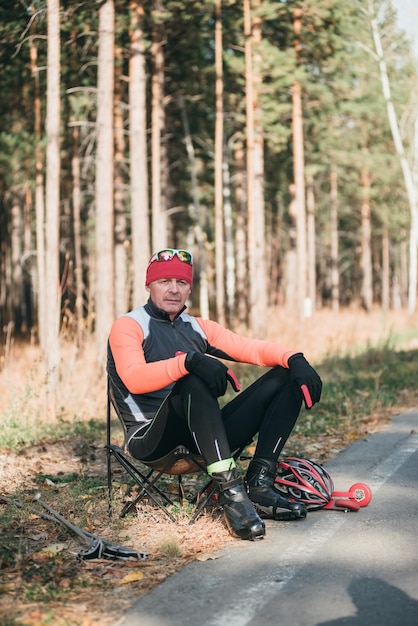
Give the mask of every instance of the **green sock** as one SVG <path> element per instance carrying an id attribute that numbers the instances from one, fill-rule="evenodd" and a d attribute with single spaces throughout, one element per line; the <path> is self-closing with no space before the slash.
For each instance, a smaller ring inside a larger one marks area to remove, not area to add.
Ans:
<path id="1" fill-rule="evenodd" d="M 218 461 L 207 466 L 207 471 L 210 476 L 214 473 L 225 472 L 233 469 L 237 466 L 233 458 L 229 458 L 222 460 Z"/>

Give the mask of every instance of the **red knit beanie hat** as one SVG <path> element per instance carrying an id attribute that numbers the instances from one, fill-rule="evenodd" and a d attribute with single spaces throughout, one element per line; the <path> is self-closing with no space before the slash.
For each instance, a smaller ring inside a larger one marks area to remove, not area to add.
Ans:
<path id="1" fill-rule="evenodd" d="M 192 260 L 189 262 L 181 261 L 175 253 L 170 260 L 159 260 L 155 259 L 156 253 L 151 258 L 146 273 L 146 278 L 145 285 L 147 286 L 152 282 L 156 280 L 173 278 L 187 281 L 191 286 L 193 279 L 193 271 Z"/>

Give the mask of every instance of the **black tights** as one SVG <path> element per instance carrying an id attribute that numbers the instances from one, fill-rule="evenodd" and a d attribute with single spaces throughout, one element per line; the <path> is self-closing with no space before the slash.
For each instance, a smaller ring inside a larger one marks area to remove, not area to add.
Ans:
<path id="1" fill-rule="evenodd" d="M 170 395 L 145 433 L 130 442 L 129 447 L 131 454 L 138 459 L 157 459 L 166 454 L 178 445 L 183 445 L 192 451 L 202 454 L 207 465 L 232 457 L 232 452 L 246 445 L 258 434 L 255 456 L 273 461 L 277 460 L 282 449 L 293 429 L 299 414 L 302 400 L 297 391 L 290 382 L 289 371 L 277 365 L 258 379 L 220 410 L 218 402 L 209 392 L 202 380 L 193 374 L 189 374 L 176 383 Z"/>

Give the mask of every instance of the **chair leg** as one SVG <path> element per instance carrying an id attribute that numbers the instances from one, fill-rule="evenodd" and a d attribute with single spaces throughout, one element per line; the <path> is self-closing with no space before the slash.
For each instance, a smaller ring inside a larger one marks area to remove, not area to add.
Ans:
<path id="1" fill-rule="evenodd" d="M 108 502 L 108 513 L 110 520 L 113 516 L 112 495 L 112 468 L 111 464 L 112 462 L 111 455 L 112 453 L 110 441 L 111 441 L 111 403 L 109 393 L 109 379 L 107 382 L 107 401 L 106 424 L 106 443 L 105 450 L 106 448 L 107 470 L 107 480 Z"/>
<path id="2" fill-rule="evenodd" d="M 178 482 L 177 480 L 178 486 L 177 484 L 178 488 L 177 490 L 178 492 L 178 499 L 181 507 L 183 504 L 185 496 L 183 483 L 182 478 L 182 474 L 178 475 Z"/>
<path id="3" fill-rule="evenodd" d="M 111 453 L 110 448 L 106 445 L 107 468 L 107 483 L 108 505 L 108 514 L 110 519 L 112 519 L 113 514 L 112 491 L 112 475 L 113 477 L 111 464 L 112 462 L 111 457 Z"/>
<path id="4" fill-rule="evenodd" d="M 140 491 L 134 500 L 125 504 L 121 512 L 120 517 L 122 518 L 147 496 L 153 501 L 155 505 L 159 508 L 174 522 L 176 521 L 173 515 L 167 510 L 167 505 L 173 505 L 174 503 L 155 483 L 161 476 L 163 472 L 158 472 L 155 477 L 150 480 L 152 472 L 145 479 L 147 484 L 140 487 Z M 160 499 L 152 492 L 155 491 L 161 499 Z"/>
<path id="5" fill-rule="evenodd" d="M 159 501 L 151 492 L 147 492 L 146 490 L 142 489 L 141 493 L 132 501 L 125 504 L 120 514 L 121 518 L 125 517 L 142 499 L 147 495 L 152 499 L 155 505 L 159 508 L 169 517 L 171 521 L 176 522 L 176 520 L 172 514 L 168 510 L 165 504 Z M 173 503 L 170 501 L 171 505 Z"/>
<path id="6" fill-rule="evenodd" d="M 159 479 L 163 475 L 164 471 L 155 472 L 153 469 L 147 476 L 143 473 L 127 459 L 121 450 L 116 446 L 107 446 L 108 450 L 133 479 L 140 484 L 140 491 L 133 501 L 126 503 L 119 517 L 123 517 L 131 510 L 145 497 L 149 497 L 157 507 L 161 509 L 172 521 L 176 521 L 174 517 L 167 509 L 165 505 L 174 505 L 173 501 L 155 484 Z"/>
<path id="7" fill-rule="evenodd" d="M 200 491 L 198 497 L 199 499 L 194 511 L 193 515 L 190 521 L 189 520 L 189 525 L 194 524 L 197 519 L 202 511 L 207 505 L 209 501 L 212 497 L 216 491 L 217 487 L 213 481 L 210 479 Z M 205 493 L 204 497 L 201 496 Z"/>

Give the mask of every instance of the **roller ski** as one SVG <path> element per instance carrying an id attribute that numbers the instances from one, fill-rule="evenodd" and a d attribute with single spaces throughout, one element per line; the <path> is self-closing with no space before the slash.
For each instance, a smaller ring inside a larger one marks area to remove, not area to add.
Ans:
<path id="1" fill-rule="evenodd" d="M 277 464 L 277 471 L 274 486 L 282 496 L 294 502 L 303 504 L 308 511 L 320 509 L 337 510 L 348 512 L 356 512 L 369 504 L 372 498 L 372 493 L 370 488 L 367 484 L 359 482 L 352 485 L 348 491 L 335 491 L 333 481 L 330 475 L 322 466 L 309 460 L 295 457 L 287 457 Z"/>

